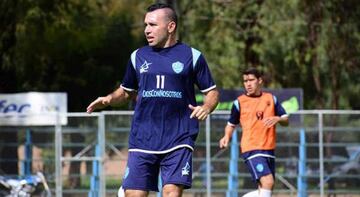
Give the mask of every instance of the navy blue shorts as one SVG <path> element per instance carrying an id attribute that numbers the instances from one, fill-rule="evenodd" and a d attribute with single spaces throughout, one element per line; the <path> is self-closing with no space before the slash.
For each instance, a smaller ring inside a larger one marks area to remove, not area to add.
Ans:
<path id="1" fill-rule="evenodd" d="M 171 184 L 182 185 L 186 189 L 190 188 L 192 183 L 192 150 L 188 148 L 181 148 L 168 153 L 162 154 L 152 154 L 140 152 L 129 152 L 127 167 L 123 178 L 123 182 L 122 186 L 124 190 L 129 189 L 148 191 L 159 191 L 158 186 L 159 173 L 160 171 L 162 187 L 167 184 Z"/>
<path id="2" fill-rule="evenodd" d="M 257 182 L 259 181 L 262 176 L 267 176 L 265 175 L 271 174 L 275 177 L 275 158 L 273 155 L 269 154 L 270 155 L 257 152 L 256 152 L 249 155 L 245 158 L 245 163 L 252 176 L 252 179 Z"/>

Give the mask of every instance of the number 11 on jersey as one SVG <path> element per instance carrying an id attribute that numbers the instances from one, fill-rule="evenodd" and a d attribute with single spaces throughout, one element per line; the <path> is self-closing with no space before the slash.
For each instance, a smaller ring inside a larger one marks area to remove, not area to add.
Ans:
<path id="1" fill-rule="evenodd" d="M 156 75 L 157 82 L 156 87 L 157 89 L 162 88 L 160 89 L 164 89 L 164 87 L 165 75 Z"/>

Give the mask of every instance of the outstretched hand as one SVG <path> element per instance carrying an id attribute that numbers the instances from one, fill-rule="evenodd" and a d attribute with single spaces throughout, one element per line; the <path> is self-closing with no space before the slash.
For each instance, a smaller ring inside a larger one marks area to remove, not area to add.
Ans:
<path id="1" fill-rule="evenodd" d="M 197 107 L 190 105 L 192 104 L 189 104 L 189 108 L 193 111 L 190 116 L 190 118 L 193 118 L 194 117 L 198 119 L 199 120 L 205 120 L 208 116 L 210 114 L 210 110 L 209 110 L 202 106 L 195 106 Z"/>
<path id="2" fill-rule="evenodd" d="M 110 103 L 111 97 L 110 99 L 107 95 L 107 97 L 99 97 L 91 103 L 90 104 L 87 108 L 87 113 L 90 113 L 97 109 L 101 109 L 111 104 Z"/>

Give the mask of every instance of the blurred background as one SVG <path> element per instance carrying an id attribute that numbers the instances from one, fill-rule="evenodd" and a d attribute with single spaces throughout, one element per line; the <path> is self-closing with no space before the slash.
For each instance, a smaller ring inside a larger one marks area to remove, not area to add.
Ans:
<path id="1" fill-rule="evenodd" d="M 251 66 L 261 69 L 265 74 L 265 87 L 272 91 L 286 92 L 296 89 L 297 105 L 287 112 L 294 114 L 290 128 L 284 131 L 283 144 L 289 151 L 278 159 L 295 169 L 291 173 L 284 170 L 291 167 L 278 168 L 289 183 L 283 193 L 297 195 L 299 166 L 317 177 L 316 181 L 304 181 L 307 189 L 312 188 L 314 195 L 347 195 L 360 196 L 360 172 L 358 150 L 360 139 L 360 102 L 360 2 L 356 0 L 270 0 L 180 0 L 157 1 L 153 0 L 0 0 L 0 114 L 6 117 L 14 101 L 1 96 L 29 92 L 60 92 L 66 94 L 66 123 L 52 123 L 46 126 L 32 125 L 8 125 L 6 121 L 0 124 L 0 174 L 17 178 L 40 171 L 44 173 L 54 196 L 60 189 L 70 189 L 64 196 L 79 195 L 99 195 L 96 188 L 105 188 L 113 186 L 109 195 L 113 195 L 120 184 L 126 159 L 127 134 L 131 118 L 131 111 L 124 114 L 95 114 L 89 117 L 85 114 L 74 112 L 84 112 L 88 104 L 99 96 L 105 95 L 117 88 L 121 82 L 131 52 L 146 43 L 143 33 L 144 25 L 143 21 L 146 8 L 152 3 L 161 2 L 172 4 L 179 15 L 178 39 L 200 50 L 206 58 L 219 90 L 242 91 L 242 70 Z M 207 127 L 212 131 L 210 156 L 223 162 L 223 166 L 213 168 L 220 178 L 218 195 L 238 195 L 227 193 L 231 152 L 218 153 L 216 145 L 225 125 L 229 106 L 225 103 L 217 110 L 226 110 L 210 119 L 221 120 L 208 126 L 203 125 L 203 136 Z M 104 176 L 102 166 L 94 169 L 98 164 L 105 165 L 105 158 L 112 156 L 119 163 L 108 167 L 115 178 L 102 185 L 98 181 L 100 175 Z M 205 161 L 206 137 L 199 135 L 198 162 Z M 195 188 L 189 195 L 206 195 L 208 186 L 203 182 L 195 182 Z M 250 187 L 243 175 L 238 178 L 239 194 Z M 133 102 L 104 110 L 118 111 L 132 110 Z M 335 169 L 351 161 L 356 166 L 341 173 Z M 332 181 L 331 176 L 342 175 L 340 182 Z M 305 141 L 301 141 L 302 131 L 306 132 Z M 99 136 L 99 128 L 103 128 L 104 136 Z M 26 171 L 26 164 L 31 161 L 31 168 Z M 239 160 L 239 173 L 244 165 Z M 292 93 L 282 101 L 290 101 Z M 299 163 L 302 156 L 308 159 Z M 56 127 L 61 134 L 56 137 Z M 107 142 L 115 139 L 120 139 L 114 143 Z M 300 154 L 302 149 L 309 154 Z M 309 195 L 309 191 L 298 195 Z M 95 152 L 98 145 L 101 152 Z M 64 140 L 56 144 L 60 137 Z M 302 143 L 306 149 L 299 148 Z M 87 154 L 92 158 L 84 159 Z M 206 170 L 201 173 L 205 178 Z M 115 116 L 112 120 L 106 116 Z M 75 160 L 61 158 L 75 158 Z"/>

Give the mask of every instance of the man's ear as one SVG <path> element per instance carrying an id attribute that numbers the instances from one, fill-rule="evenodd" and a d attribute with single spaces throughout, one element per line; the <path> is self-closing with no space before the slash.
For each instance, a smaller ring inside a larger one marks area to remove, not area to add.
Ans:
<path id="1" fill-rule="evenodd" d="M 263 80 L 262 77 L 259 77 L 259 84 L 263 84 Z"/>
<path id="2" fill-rule="evenodd" d="M 176 23 L 173 21 L 172 21 L 168 23 L 168 33 L 173 33 L 175 31 L 176 27 Z"/>

